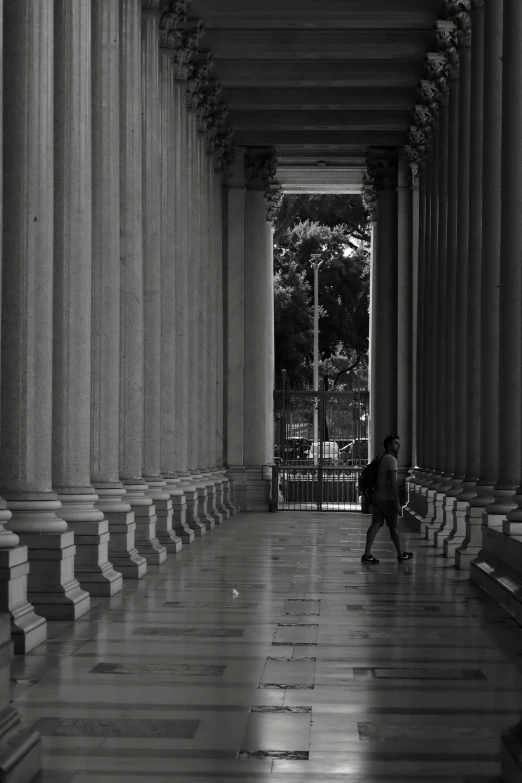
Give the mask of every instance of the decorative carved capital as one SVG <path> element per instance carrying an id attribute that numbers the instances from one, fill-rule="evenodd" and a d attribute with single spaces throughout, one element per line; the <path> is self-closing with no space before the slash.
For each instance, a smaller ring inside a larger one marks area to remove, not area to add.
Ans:
<path id="1" fill-rule="evenodd" d="M 416 104 L 414 108 L 413 117 L 415 125 L 422 127 L 432 125 L 434 121 L 435 117 L 434 113 L 431 111 L 429 106 L 422 104 Z"/>
<path id="2" fill-rule="evenodd" d="M 176 67 L 175 79 L 187 80 L 190 70 L 190 62 L 197 52 L 204 34 L 204 27 L 200 21 L 195 27 L 187 27 L 187 0 L 175 0 L 168 3 L 168 8 L 161 16 L 159 29 L 160 35 L 160 47 L 167 50 L 172 54 Z"/>
<path id="3" fill-rule="evenodd" d="M 405 147 L 406 158 L 410 174 L 410 184 L 413 189 L 419 187 L 419 180 L 421 164 L 421 159 L 418 150 L 407 144 Z"/>
<path id="4" fill-rule="evenodd" d="M 279 184 L 273 183 L 265 191 L 264 195 L 266 203 L 266 217 L 268 222 L 273 222 L 281 205 L 283 197 L 283 191 Z"/>
<path id="5" fill-rule="evenodd" d="M 425 59 L 428 79 L 436 83 L 440 83 L 448 78 L 448 65 L 450 50 L 447 50 L 446 53 L 436 52 L 428 52 Z"/>
<path id="6" fill-rule="evenodd" d="M 210 71 L 213 65 L 213 57 L 211 53 L 206 53 L 200 60 L 192 61 L 188 80 L 187 99 L 189 108 L 198 109 L 201 107 L 204 115 L 203 107 Z"/>
<path id="7" fill-rule="evenodd" d="M 368 212 L 372 222 L 376 222 L 377 212 L 377 193 L 375 189 L 374 184 L 370 177 L 366 174 L 363 178 L 362 193 L 361 193 L 364 206 Z"/>
<path id="8" fill-rule="evenodd" d="M 467 48 L 471 47 L 472 39 L 472 29 L 470 13 L 471 9 L 471 0 L 445 0 L 445 6 L 447 18 L 455 22 L 458 28 L 457 38 L 459 48 Z"/>
<path id="9" fill-rule="evenodd" d="M 247 189 L 254 190 L 261 190 L 266 191 L 270 183 L 274 180 L 277 170 L 277 158 L 273 147 L 248 147 L 245 152 L 244 167 L 245 165 L 245 178 Z"/>
<path id="10" fill-rule="evenodd" d="M 434 26 L 435 45 L 438 51 L 445 52 L 457 46 L 457 26 L 455 22 L 451 20 L 437 20 Z"/>
<path id="11" fill-rule="evenodd" d="M 377 192 L 384 190 L 393 190 L 397 188 L 398 178 L 398 154 L 396 148 L 372 148 L 367 151 L 366 156 L 367 173 L 372 182 L 374 187 Z"/>

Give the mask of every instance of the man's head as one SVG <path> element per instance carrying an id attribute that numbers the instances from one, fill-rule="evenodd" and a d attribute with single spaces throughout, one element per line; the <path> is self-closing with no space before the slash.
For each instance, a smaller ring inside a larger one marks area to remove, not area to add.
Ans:
<path id="1" fill-rule="evenodd" d="M 388 435 L 384 440 L 384 447 L 387 453 L 391 454 L 397 457 L 400 449 L 400 440 L 398 435 Z"/>

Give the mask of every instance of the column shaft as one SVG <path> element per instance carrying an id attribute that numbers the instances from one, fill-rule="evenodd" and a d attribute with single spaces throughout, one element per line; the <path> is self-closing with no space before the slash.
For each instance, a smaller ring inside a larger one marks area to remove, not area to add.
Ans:
<path id="1" fill-rule="evenodd" d="M 54 200 L 54 288 L 53 311 L 53 485 L 62 504 L 61 514 L 78 536 L 76 551 L 76 574 L 82 585 L 95 595 L 110 596 L 122 589 L 122 578 L 108 560 L 109 523 L 94 503 L 99 499 L 90 483 L 92 259 L 92 164 L 91 81 L 91 2 L 58 0 L 54 6 L 55 36 L 54 75 L 55 102 L 54 111 L 54 155 L 55 177 Z M 73 582 L 74 596 L 70 600 L 75 607 L 74 616 L 79 616 L 78 609 L 84 603 L 82 614 L 89 608 L 87 593 L 78 592 L 78 584 Z M 67 562 L 73 576 L 74 556 L 69 555 Z"/>
<path id="2" fill-rule="evenodd" d="M 136 520 L 136 547 L 149 563 L 163 562 L 167 554 L 166 549 L 159 544 L 156 537 L 156 514 L 153 502 L 147 494 L 148 487 L 142 476 L 144 427 L 144 292 L 143 269 L 143 204 L 141 52 L 141 0 L 120 0 L 120 186 L 121 278 L 120 329 L 121 343 L 120 368 L 120 475 Z"/>
<path id="3" fill-rule="evenodd" d="M 91 430 L 91 481 L 98 495 L 97 505 L 109 523 L 109 558 L 124 578 L 141 578 L 146 572 L 146 562 L 135 549 L 135 519 L 119 476 L 119 452 L 120 308 L 120 232 L 119 95 L 119 0 L 92 0 L 92 187 L 93 191 L 92 258 L 93 265 L 91 367 L 92 407 Z"/>

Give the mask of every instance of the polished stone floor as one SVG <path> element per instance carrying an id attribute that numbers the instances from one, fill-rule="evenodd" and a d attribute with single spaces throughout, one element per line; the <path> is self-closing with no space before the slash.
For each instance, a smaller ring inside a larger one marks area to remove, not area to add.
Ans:
<path id="1" fill-rule="evenodd" d="M 522 637 L 519 628 L 435 550 L 413 533 L 403 535 L 407 547 L 416 553 L 415 561 L 398 564 L 386 531 L 380 533 L 374 553 L 382 563 L 368 568 L 359 564 L 368 517 L 346 513 L 281 512 L 277 514 L 239 514 L 203 537 L 138 582 L 125 582 L 124 593 L 112 599 L 94 599 L 92 613 L 75 623 L 50 623 L 51 639 L 28 655 L 16 657 L 13 667 L 13 700 L 25 723 L 37 726 L 44 739 L 44 783 L 108 783 L 250 781 L 330 783 L 334 781 L 373 782 L 491 783 L 499 779 L 499 733 L 522 715 Z"/>

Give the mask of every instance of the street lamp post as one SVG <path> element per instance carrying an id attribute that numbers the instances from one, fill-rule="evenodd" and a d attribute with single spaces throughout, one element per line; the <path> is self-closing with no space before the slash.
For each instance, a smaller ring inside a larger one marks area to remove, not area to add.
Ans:
<path id="1" fill-rule="evenodd" d="M 318 283 L 319 281 L 319 269 L 322 264 L 324 259 L 321 260 L 321 254 L 311 254 L 311 263 L 314 269 L 314 351 L 313 374 L 313 390 L 318 393 L 319 387 L 319 307 L 318 303 L 319 289 Z M 319 443 L 318 410 L 318 399 L 316 398 L 314 403 L 313 424 L 313 453 L 314 465 L 318 465 L 318 458 L 317 447 Z"/>

